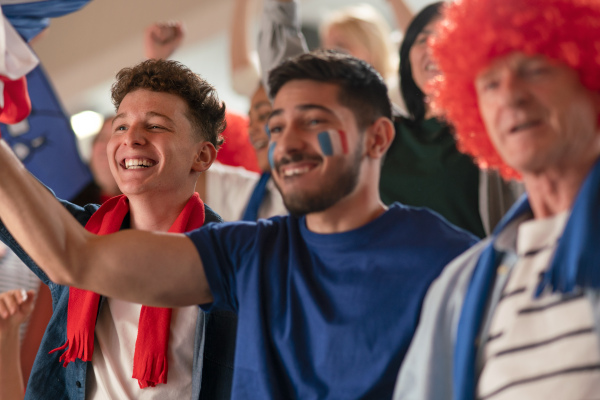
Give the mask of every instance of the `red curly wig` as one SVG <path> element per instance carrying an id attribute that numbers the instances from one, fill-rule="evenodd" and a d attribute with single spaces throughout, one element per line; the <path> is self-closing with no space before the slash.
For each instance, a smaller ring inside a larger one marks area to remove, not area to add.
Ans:
<path id="1" fill-rule="evenodd" d="M 437 27 L 437 35 L 429 41 L 434 56 L 442 73 L 432 84 L 431 104 L 436 113 L 442 115 L 454 126 L 459 150 L 473 156 L 479 167 L 497 169 L 505 179 L 520 178 L 519 173 L 504 163 L 490 141 L 480 114 L 474 84 L 475 77 L 496 59 L 516 51 L 531 55 L 540 54 L 564 64 L 575 70 L 584 86 L 593 91 L 600 91 L 600 0 L 457 0 L 444 7 L 441 20 Z"/>

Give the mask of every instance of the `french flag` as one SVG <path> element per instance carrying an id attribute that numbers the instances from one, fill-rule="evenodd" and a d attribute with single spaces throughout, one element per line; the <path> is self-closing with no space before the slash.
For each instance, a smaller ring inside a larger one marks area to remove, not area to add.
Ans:
<path id="1" fill-rule="evenodd" d="M 348 154 L 348 147 L 347 138 L 345 132 L 341 130 L 330 129 L 326 131 L 320 132 L 318 135 L 318 139 L 322 152 L 324 156 L 330 156 L 344 154 Z"/>

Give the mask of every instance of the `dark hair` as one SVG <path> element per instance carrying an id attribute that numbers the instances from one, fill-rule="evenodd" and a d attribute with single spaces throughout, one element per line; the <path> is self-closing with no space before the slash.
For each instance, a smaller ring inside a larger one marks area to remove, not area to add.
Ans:
<path id="1" fill-rule="evenodd" d="M 378 118 L 383 116 L 391 119 L 391 104 L 387 94 L 387 88 L 380 74 L 369 64 L 347 54 L 331 50 L 316 50 L 316 51 L 300 55 L 285 61 L 269 72 L 269 96 L 274 98 L 283 85 L 291 81 L 303 79 L 337 84 L 340 88 L 338 100 L 343 105 L 348 108 L 354 113 L 359 130 L 364 130 Z"/>
<path id="2" fill-rule="evenodd" d="M 217 149 L 223 142 L 221 135 L 226 126 L 225 115 L 225 105 L 221 103 L 213 86 L 179 62 L 170 60 L 151 59 L 142 62 L 130 68 L 123 68 L 116 75 L 116 81 L 111 88 L 111 95 L 114 106 L 118 109 L 122 101 L 127 94 L 138 89 L 146 89 L 151 91 L 168 93 L 176 95 L 183 99 L 188 107 L 188 116 L 197 139 L 210 141 Z"/>
<path id="3" fill-rule="evenodd" d="M 413 78 L 409 54 L 412 47 L 417 37 L 425 27 L 428 24 L 436 17 L 440 16 L 441 8 L 445 2 L 441 1 L 429 5 L 422 10 L 414 17 L 406 31 L 400 50 L 400 66 L 399 70 L 401 90 L 401 94 L 403 98 L 410 116 L 415 121 L 420 121 L 424 119 L 425 113 L 425 95 L 417 85 Z"/>

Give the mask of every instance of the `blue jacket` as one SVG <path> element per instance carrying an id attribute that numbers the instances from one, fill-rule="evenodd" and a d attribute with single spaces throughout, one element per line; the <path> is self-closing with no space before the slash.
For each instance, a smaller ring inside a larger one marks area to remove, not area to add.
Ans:
<path id="1" fill-rule="evenodd" d="M 26 399 L 74 399 L 81 400 L 85 399 L 86 374 L 88 363 L 77 359 L 65 368 L 59 360 L 60 352 L 48 354 L 52 350 L 62 346 L 66 340 L 67 315 L 69 292 L 69 287 L 53 283 L 47 276 L 19 245 L 0 221 L 0 237 L 49 288 L 52 296 L 53 313 L 41 342 L 26 390 Z M 192 399 L 229 399 L 233 372 L 233 365 L 237 316 L 232 312 L 218 310 L 207 314 L 198 308 L 199 313 L 196 331 L 192 385 Z M 67 210 L 84 226 L 99 205 L 88 205 L 80 207 L 66 201 L 60 200 Z M 221 222 L 221 218 L 210 207 L 205 206 L 205 223 Z M 105 299 L 103 296 L 99 309 L 103 304 Z"/>

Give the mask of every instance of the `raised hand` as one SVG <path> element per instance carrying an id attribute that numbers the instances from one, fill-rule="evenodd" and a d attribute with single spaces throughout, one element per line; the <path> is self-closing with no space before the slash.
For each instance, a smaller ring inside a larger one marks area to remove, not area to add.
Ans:
<path id="1" fill-rule="evenodd" d="M 179 46 L 183 39 L 185 31 L 181 22 L 173 21 L 169 22 L 158 22 L 151 25 L 145 30 L 144 41 L 145 56 L 149 59 L 167 59 Z"/>
<path id="2" fill-rule="evenodd" d="M 16 331 L 19 327 L 29 316 L 33 309 L 35 291 L 26 291 L 22 289 L 18 289 L 0 293 L 0 336 L 7 334 L 12 331 Z"/>

